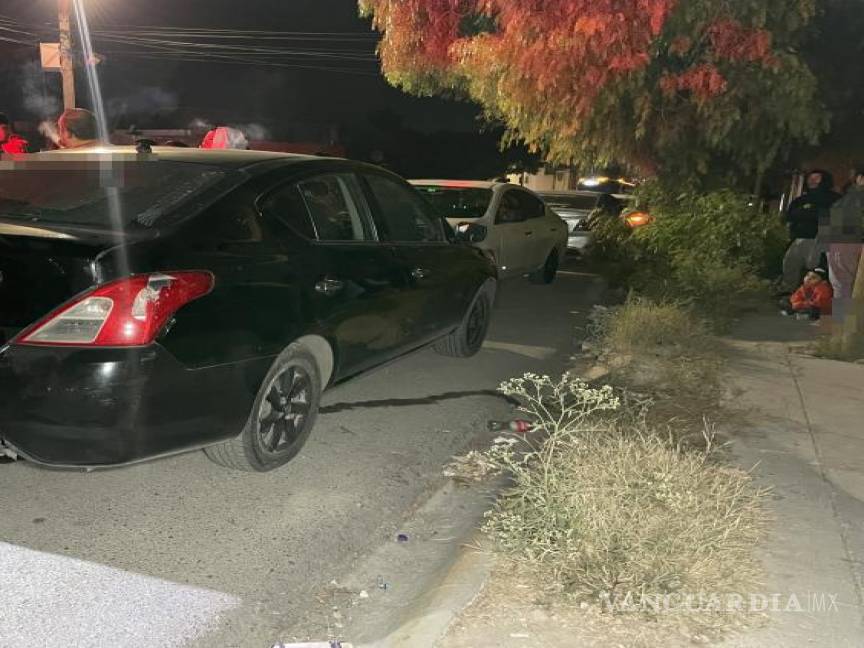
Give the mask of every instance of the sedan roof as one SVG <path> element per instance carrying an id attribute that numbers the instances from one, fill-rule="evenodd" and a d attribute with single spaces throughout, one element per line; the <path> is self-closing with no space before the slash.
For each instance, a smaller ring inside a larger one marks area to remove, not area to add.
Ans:
<path id="1" fill-rule="evenodd" d="M 555 197 L 572 197 L 585 196 L 598 197 L 605 194 L 610 195 L 618 200 L 629 201 L 633 199 L 633 194 L 607 194 L 607 192 L 603 192 L 584 190 L 557 190 L 555 191 L 534 191 L 540 196 L 544 198 Z"/>
<path id="2" fill-rule="evenodd" d="M 325 159 L 317 156 L 246 150 L 221 150 L 153 146 L 152 151 L 153 156 L 167 161 L 183 163 L 202 164 L 223 168 L 227 170 L 237 170 L 256 165 L 260 163 L 281 161 L 285 163 Z M 115 156 L 132 158 L 139 156 L 134 146 L 100 146 L 74 149 L 65 149 L 35 154 L 32 159 L 42 158 L 72 160 L 80 156 L 97 160 Z"/>
<path id="3" fill-rule="evenodd" d="M 413 179 L 408 181 L 413 185 L 422 186 L 439 186 L 449 188 L 464 188 L 487 189 L 493 189 L 499 186 L 505 185 L 508 183 L 503 183 L 491 181 L 459 180 L 437 179 Z"/>

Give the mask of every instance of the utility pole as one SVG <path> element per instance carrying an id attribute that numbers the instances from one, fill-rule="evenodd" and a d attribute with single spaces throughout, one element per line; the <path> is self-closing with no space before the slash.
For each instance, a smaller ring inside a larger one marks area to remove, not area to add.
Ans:
<path id="1" fill-rule="evenodd" d="M 71 14 L 71 0 L 59 0 L 59 6 L 60 59 L 63 89 L 64 109 L 76 108 L 74 60 L 72 53 Z"/>

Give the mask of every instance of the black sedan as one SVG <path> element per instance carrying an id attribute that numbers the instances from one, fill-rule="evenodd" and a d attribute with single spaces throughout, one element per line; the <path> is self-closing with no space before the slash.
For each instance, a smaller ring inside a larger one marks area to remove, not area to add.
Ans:
<path id="1" fill-rule="evenodd" d="M 237 469 L 264 471 L 283 465 L 297 454 L 313 428 L 322 390 L 429 344 L 446 355 L 468 357 L 478 352 L 485 338 L 496 288 L 496 269 L 479 250 L 457 240 L 451 229 L 403 179 L 376 167 L 344 160 L 238 151 L 220 152 L 157 148 L 150 154 L 121 149 L 42 154 L 25 159 L 0 161 L 0 452 L 55 466 L 90 467 L 118 465 L 201 447 L 216 462 Z"/>

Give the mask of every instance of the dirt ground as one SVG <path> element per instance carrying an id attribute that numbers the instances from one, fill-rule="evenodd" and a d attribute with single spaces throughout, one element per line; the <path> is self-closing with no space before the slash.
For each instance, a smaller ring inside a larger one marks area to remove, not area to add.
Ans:
<path id="1" fill-rule="evenodd" d="M 689 625 L 670 616 L 657 621 L 638 614 L 608 614 L 593 606 L 557 602 L 540 590 L 528 575 L 501 560 L 481 593 L 454 624 L 436 648 L 658 648 L 682 648 L 708 644 L 719 637 L 693 634 Z M 761 619 L 753 618 L 752 622 L 757 625 Z"/>

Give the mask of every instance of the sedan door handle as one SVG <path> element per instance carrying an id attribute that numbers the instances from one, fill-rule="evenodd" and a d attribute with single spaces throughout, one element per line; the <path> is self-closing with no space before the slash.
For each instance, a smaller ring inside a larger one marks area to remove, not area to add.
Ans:
<path id="1" fill-rule="evenodd" d="M 315 284 L 315 290 L 318 292 L 327 296 L 332 296 L 342 291 L 344 287 L 344 282 L 335 279 L 325 278 Z"/>
<path id="2" fill-rule="evenodd" d="M 410 274 L 413 279 L 417 280 L 421 280 L 426 278 L 431 275 L 431 271 L 427 269 L 421 268 L 414 268 Z"/>
<path id="3" fill-rule="evenodd" d="M 526 233 L 525 231 L 525 236 L 533 236 L 533 231 L 527 231 Z"/>

